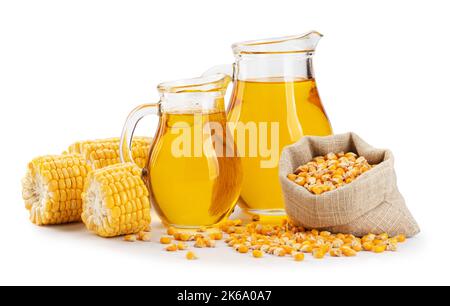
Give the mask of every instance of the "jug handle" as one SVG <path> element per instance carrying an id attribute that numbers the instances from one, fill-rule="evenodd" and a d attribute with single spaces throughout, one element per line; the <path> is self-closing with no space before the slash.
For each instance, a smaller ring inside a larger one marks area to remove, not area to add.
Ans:
<path id="1" fill-rule="evenodd" d="M 227 64 L 219 65 L 214 66 L 207 70 L 202 74 L 202 77 L 220 73 L 227 75 L 234 81 L 235 79 L 235 63 L 231 64 Z"/>
<path id="2" fill-rule="evenodd" d="M 132 155 L 132 145 L 133 135 L 137 125 L 140 120 L 144 117 L 148 115 L 154 115 L 161 116 L 161 106 L 160 102 L 153 104 L 144 104 L 137 107 L 129 114 L 127 118 L 121 134 L 120 144 L 119 151 L 120 159 L 122 163 L 127 162 L 134 162 Z"/>

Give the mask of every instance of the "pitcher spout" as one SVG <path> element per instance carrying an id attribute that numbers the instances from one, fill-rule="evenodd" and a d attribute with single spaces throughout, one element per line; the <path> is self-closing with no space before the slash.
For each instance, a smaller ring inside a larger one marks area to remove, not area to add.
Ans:
<path id="1" fill-rule="evenodd" d="M 309 49 L 313 51 L 315 51 L 316 48 L 318 43 L 323 36 L 322 34 L 316 31 L 311 31 L 305 34 L 304 34 L 298 38 L 299 42 L 299 46 L 303 45 L 306 48 L 304 49 Z"/>

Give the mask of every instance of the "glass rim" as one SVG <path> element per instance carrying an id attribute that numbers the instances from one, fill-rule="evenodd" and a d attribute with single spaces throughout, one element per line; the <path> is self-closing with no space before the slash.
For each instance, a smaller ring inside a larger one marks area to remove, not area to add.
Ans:
<path id="1" fill-rule="evenodd" d="M 227 85 L 231 80 L 230 76 L 220 73 L 210 75 L 192 78 L 182 79 L 160 83 L 157 88 L 160 93 L 166 93 L 199 92 L 211 92 L 218 91 L 226 89 Z"/>
<path id="2" fill-rule="evenodd" d="M 232 44 L 232 49 L 235 55 L 246 54 L 282 54 L 305 53 L 309 53 L 314 52 L 317 43 L 323 35 L 316 31 L 310 31 L 299 35 L 294 35 L 263 39 L 244 41 Z"/>

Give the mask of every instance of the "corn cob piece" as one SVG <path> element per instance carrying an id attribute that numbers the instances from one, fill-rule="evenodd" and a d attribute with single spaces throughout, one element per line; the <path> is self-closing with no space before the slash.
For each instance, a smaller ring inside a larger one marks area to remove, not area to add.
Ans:
<path id="1" fill-rule="evenodd" d="M 123 163 L 110 166 L 94 171 L 88 174 L 86 185 L 82 195 L 83 205 L 82 219 L 89 230 L 103 237 L 112 237 L 122 235 L 136 234 L 148 228 L 150 224 L 150 210 L 149 193 L 144 183 L 141 178 L 141 171 L 139 167 L 131 163 Z"/>
<path id="2" fill-rule="evenodd" d="M 109 139 L 102 139 L 90 141 L 82 141 L 74 143 L 68 148 L 68 152 L 81 154 L 87 161 L 90 166 L 95 170 L 111 165 L 116 164 L 120 162 L 119 147 L 120 138 L 111 138 Z M 150 149 L 151 138 L 141 137 L 134 137 L 132 145 L 132 154 L 134 161 L 139 167 L 144 168 L 147 161 Z"/>
<path id="3" fill-rule="evenodd" d="M 58 156 L 44 156 L 33 159 L 28 165 L 27 173 L 22 182 L 22 196 L 24 200 L 26 208 L 30 211 L 30 219 L 32 223 L 39 225 L 61 224 L 81 221 L 82 203 L 81 196 L 87 174 L 91 170 L 84 159 L 79 155 L 74 155 L 69 154 Z"/>

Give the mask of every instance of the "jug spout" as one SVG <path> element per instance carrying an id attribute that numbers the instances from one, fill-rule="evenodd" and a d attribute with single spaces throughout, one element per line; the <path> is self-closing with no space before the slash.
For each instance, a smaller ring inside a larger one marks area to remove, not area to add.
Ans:
<path id="1" fill-rule="evenodd" d="M 232 48 L 235 55 L 248 54 L 279 54 L 302 53 L 313 53 L 319 41 L 323 35 L 316 31 L 311 31 L 300 35 L 297 35 L 265 39 L 248 41 L 233 44 Z"/>

